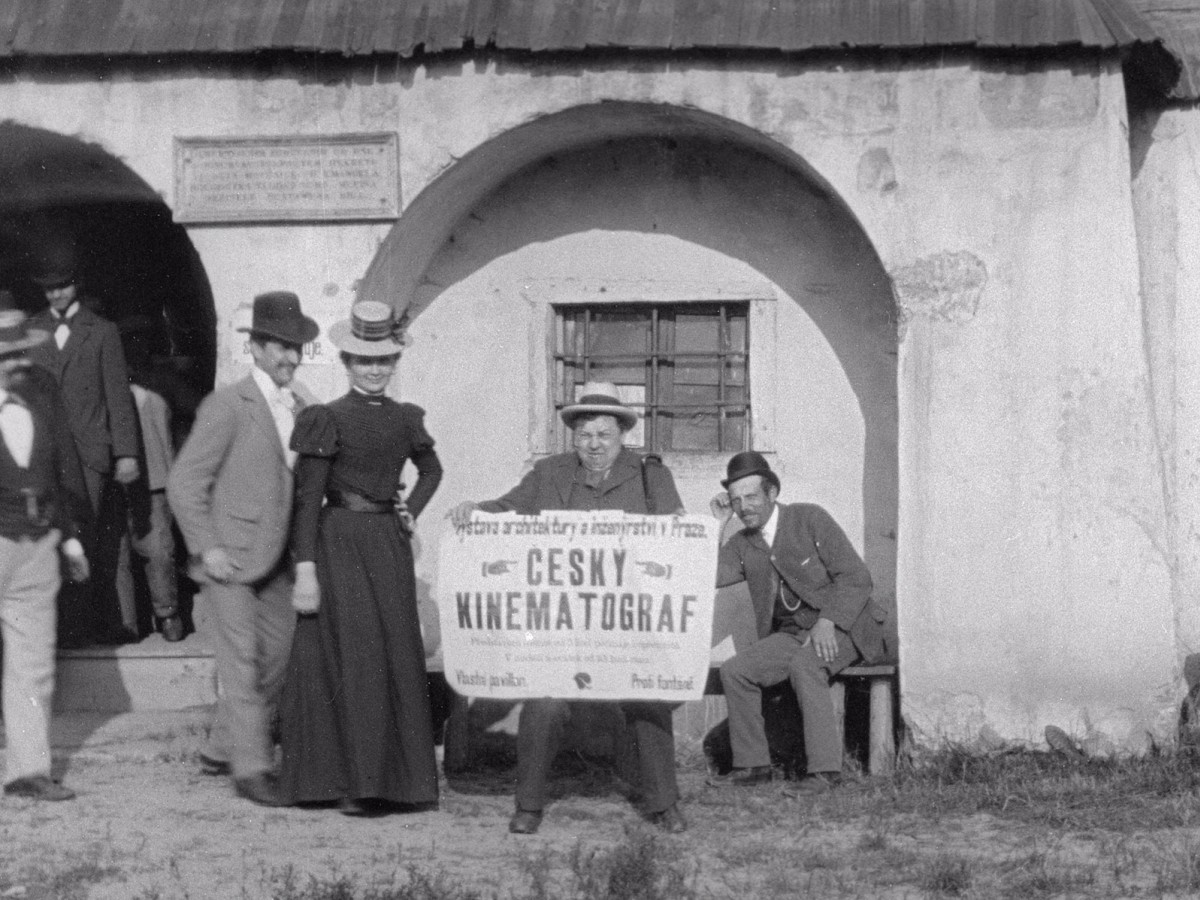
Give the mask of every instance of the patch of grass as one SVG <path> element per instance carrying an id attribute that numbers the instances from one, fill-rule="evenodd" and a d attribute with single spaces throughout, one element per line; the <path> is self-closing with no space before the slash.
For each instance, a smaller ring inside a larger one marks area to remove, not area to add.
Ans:
<path id="1" fill-rule="evenodd" d="M 24 869 L 14 876 L 0 876 L 0 894 L 27 900 L 85 900 L 92 885 L 107 881 L 123 879 L 123 873 L 116 866 L 103 863 L 97 858 L 89 858 L 61 865 L 45 865 Z"/>
<path id="2" fill-rule="evenodd" d="M 570 857 L 570 867 L 575 880 L 575 896 L 580 900 L 693 900 L 697 897 L 694 871 L 681 856 L 678 845 L 667 843 L 655 833 L 639 828 L 629 830 L 621 843 L 610 849 L 585 850 L 582 844 L 575 844 Z"/>
<path id="3" fill-rule="evenodd" d="M 961 896 L 970 888 L 974 879 L 971 861 L 962 857 L 947 853 L 941 853 L 925 862 L 919 873 L 917 883 L 922 890 L 938 896 Z"/>
<path id="4" fill-rule="evenodd" d="M 465 888 L 453 881 L 443 872 L 426 872 L 414 866 L 407 868 L 407 879 L 401 882 L 395 873 L 389 876 L 374 878 L 364 885 L 358 877 L 336 873 L 326 879 L 313 876 L 302 877 L 291 867 L 272 873 L 270 900 L 494 900 L 479 892 Z"/>
<path id="5" fill-rule="evenodd" d="M 1002 876 L 1003 896 L 1015 898 L 1048 898 L 1089 891 L 1095 886 L 1097 879 L 1095 868 L 1091 869 L 1064 865 L 1056 865 L 1047 853 L 1038 851 L 1010 862 L 1000 868 L 998 873 Z"/>

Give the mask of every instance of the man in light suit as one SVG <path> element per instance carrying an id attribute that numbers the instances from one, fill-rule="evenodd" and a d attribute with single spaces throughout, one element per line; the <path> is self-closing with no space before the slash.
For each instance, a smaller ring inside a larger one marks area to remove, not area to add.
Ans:
<path id="1" fill-rule="evenodd" d="M 29 352 L 33 363 L 49 371 L 56 378 L 83 470 L 93 515 L 98 525 L 104 520 L 100 507 L 111 480 L 126 485 L 139 479 L 139 439 L 136 413 L 118 328 L 89 309 L 79 293 L 75 248 L 67 236 L 52 235 L 36 250 L 32 279 L 44 293 L 49 307 L 30 319 L 30 327 L 53 336 Z M 124 627 L 113 584 L 117 546 L 98 533 L 93 544 L 95 570 L 90 599 L 76 591 L 64 595 L 63 626 L 69 643 L 84 643 L 93 638 L 105 643 L 121 643 L 137 638 Z"/>
<path id="2" fill-rule="evenodd" d="M 720 549 L 717 584 L 718 588 L 746 581 L 754 608 L 759 640 L 722 664 L 720 675 L 728 706 L 734 770 L 709 780 L 713 786 L 752 786 L 773 778 L 762 710 L 762 689 L 790 679 L 802 713 L 807 774 L 794 789 L 796 795 L 820 794 L 841 782 L 842 743 L 829 686 L 830 677 L 859 659 L 874 663 L 884 655 L 882 609 L 871 602 L 872 580 L 866 566 L 842 530 L 825 510 L 815 504 L 777 504 L 781 482 L 761 453 L 746 451 L 731 458 L 723 485 L 727 492 L 713 499 L 714 512 L 726 519 L 735 512 L 744 525 Z"/>
<path id="3" fill-rule="evenodd" d="M 282 685 L 296 617 L 291 604 L 293 573 L 286 551 L 292 505 L 294 454 L 288 448 L 297 403 L 290 387 L 304 344 L 317 337 L 318 324 L 302 314 L 298 297 L 290 292 L 270 292 L 255 297 L 248 343 L 255 365 L 249 376 L 210 395 L 199 408 L 194 428 L 175 461 L 168 479 L 168 499 L 192 558 L 193 575 L 201 584 L 211 618 L 217 671 L 223 689 L 201 763 L 210 774 L 232 773 L 236 793 L 261 805 L 279 805 L 269 727 Z"/>
<path id="4" fill-rule="evenodd" d="M 49 374 L 30 365 L 26 352 L 50 338 L 49 333 L 28 328 L 24 314 L 10 307 L 8 291 L 0 291 L 0 587 L 0 633 L 4 637 L 2 702 L 6 741 L 5 795 L 57 802 L 74 798 L 74 793 L 52 778 L 49 728 L 55 669 L 56 594 L 60 583 L 59 552 L 64 556 L 71 579 L 86 580 L 89 566 L 78 537 L 80 520 L 88 517 L 82 474 L 56 385 Z"/>

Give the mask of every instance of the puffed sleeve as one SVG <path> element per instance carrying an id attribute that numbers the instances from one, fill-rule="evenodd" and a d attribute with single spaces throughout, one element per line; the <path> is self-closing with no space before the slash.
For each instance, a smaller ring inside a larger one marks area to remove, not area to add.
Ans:
<path id="1" fill-rule="evenodd" d="M 429 502 L 441 481 L 443 472 L 440 462 L 434 449 L 434 440 L 427 432 L 424 425 L 424 409 L 412 404 L 404 404 L 405 416 L 410 448 L 409 458 L 417 468 L 418 476 L 417 481 L 406 500 L 407 509 L 416 518 Z"/>
<path id="2" fill-rule="evenodd" d="M 336 455 L 338 450 L 338 437 L 336 421 L 331 411 L 323 405 L 311 405 L 306 407 L 297 415 L 290 442 L 290 448 L 302 455 L 322 457 L 331 457 Z"/>
<path id="3" fill-rule="evenodd" d="M 292 550 L 297 561 L 315 561 L 319 518 L 332 461 L 338 450 L 337 426 L 333 415 L 326 407 L 315 405 L 304 408 L 297 416 L 289 446 L 299 454 L 295 469 L 295 489 L 292 525 Z"/>

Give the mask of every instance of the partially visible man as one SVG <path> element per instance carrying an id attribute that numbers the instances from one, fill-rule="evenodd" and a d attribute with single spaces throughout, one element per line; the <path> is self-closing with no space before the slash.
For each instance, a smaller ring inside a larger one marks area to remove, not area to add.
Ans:
<path id="1" fill-rule="evenodd" d="M 32 279 L 43 291 L 49 307 L 31 318 L 30 326 L 53 336 L 30 351 L 33 362 L 49 371 L 57 381 L 87 485 L 89 499 L 97 524 L 106 519 L 100 507 L 111 480 L 128 485 L 139 477 L 139 444 L 137 419 L 118 328 L 83 305 L 78 283 L 75 244 L 66 235 L 52 235 L 35 252 Z M 93 544 L 95 571 L 90 599 L 76 596 L 63 610 L 64 626 L 76 644 L 93 639 L 110 644 L 136 639 L 136 635 L 124 627 L 114 585 L 117 544 Z"/>
<path id="2" fill-rule="evenodd" d="M 749 786 L 769 781 L 773 776 L 762 711 L 762 688 L 790 680 L 802 713 L 807 772 L 794 789 L 798 795 L 819 794 L 837 785 L 841 778 L 843 747 L 829 686 L 830 677 L 859 659 L 872 662 L 883 656 L 883 611 L 871 601 L 872 580 L 864 563 L 840 527 L 823 508 L 809 503 L 779 504 L 780 480 L 761 453 L 746 450 L 730 459 L 723 485 L 727 493 L 714 497 L 713 512 L 726 521 L 735 512 L 744 526 L 720 548 L 717 587 L 747 582 L 754 609 L 759 640 L 724 663 L 719 671 L 728 707 L 734 769 L 729 774 L 709 779 L 714 786 Z"/>
<path id="3" fill-rule="evenodd" d="M 154 321 L 145 316 L 132 316 L 121 321 L 119 329 L 124 342 L 142 442 L 143 475 L 137 481 L 125 487 L 124 507 L 128 521 L 121 542 L 116 588 L 123 609 L 132 610 L 141 635 L 143 619 L 143 595 L 148 594 L 154 622 L 145 631 L 158 630 L 166 641 L 175 642 L 184 639 L 185 629 L 179 606 L 171 515 L 166 496 L 167 477 L 174 454 L 172 412 L 165 398 L 154 390 L 147 375 L 151 365 L 150 337 L 154 328 Z"/>
<path id="4" fill-rule="evenodd" d="M 217 671 L 223 689 L 200 763 L 209 774 L 231 773 L 237 794 L 261 805 L 279 805 L 270 726 L 282 686 L 295 623 L 292 599 L 293 571 L 286 549 L 293 499 L 293 453 L 288 450 L 297 402 L 290 385 L 302 355 L 302 345 L 316 338 L 317 323 L 302 314 L 299 298 L 291 292 L 270 292 L 255 297 L 248 340 L 255 367 L 247 377 L 210 395 L 200 406 L 194 428 L 175 461 L 168 478 L 168 499 L 191 555 L 193 577 L 200 582 L 212 627 Z"/>
<path id="5" fill-rule="evenodd" d="M 474 510 L 536 514 L 549 510 L 617 510 L 631 513 L 672 514 L 684 511 L 670 471 L 654 456 L 642 457 L 623 446 L 624 437 L 637 421 L 637 412 L 622 403 L 614 384 L 597 382 L 585 384 L 578 402 L 561 410 L 562 421 L 571 429 L 575 450 L 539 460 L 516 487 L 499 499 L 483 502 L 464 501 L 449 513 L 456 526 L 468 523 Z M 679 791 L 676 783 L 672 707 L 668 702 L 629 700 L 618 704 L 632 731 L 640 770 L 645 811 L 652 822 L 672 834 L 686 831 L 686 823 L 678 807 Z M 509 823 L 510 832 L 524 834 L 536 833 L 542 821 L 549 772 L 559 747 L 561 734 L 570 717 L 570 703 L 560 699 L 531 699 L 524 702 L 518 723 L 516 810 Z"/>
<path id="6" fill-rule="evenodd" d="M 79 539 L 79 512 L 86 516 L 85 488 L 73 440 L 53 380 L 34 377 L 27 353 L 51 335 L 29 328 L 24 315 L 3 298 L 0 311 L 0 586 L 0 633 L 3 639 L 3 682 L 1 702 L 5 726 L 6 746 L 5 795 L 52 801 L 70 800 L 75 794 L 52 778 L 49 728 L 55 669 L 56 595 L 60 585 L 60 548 L 72 580 L 87 580 L 89 566 Z"/>

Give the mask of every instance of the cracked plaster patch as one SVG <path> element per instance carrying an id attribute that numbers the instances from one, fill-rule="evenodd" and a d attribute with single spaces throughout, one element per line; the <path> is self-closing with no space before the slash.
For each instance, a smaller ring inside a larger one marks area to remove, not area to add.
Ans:
<path id="1" fill-rule="evenodd" d="M 961 324 L 971 321 L 976 314 L 988 276 L 986 265 L 976 256 L 966 251 L 942 251 L 920 259 L 895 271 L 892 275 L 903 322 L 914 315 L 924 316 L 932 320 Z"/>

